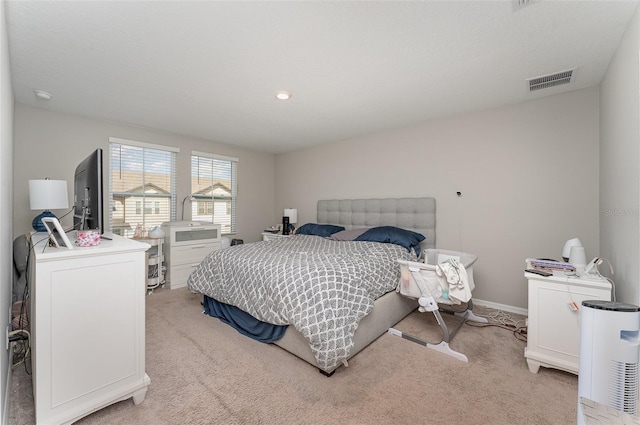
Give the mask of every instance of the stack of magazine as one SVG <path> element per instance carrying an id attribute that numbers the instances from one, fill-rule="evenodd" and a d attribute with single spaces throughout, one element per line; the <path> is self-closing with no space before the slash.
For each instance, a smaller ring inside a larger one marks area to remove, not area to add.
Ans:
<path id="1" fill-rule="evenodd" d="M 531 260 L 531 266 L 533 269 L 552 273 L 554 270 L 558 270 L 570 272 L 575 272 L 575 267 L 569 263 L 550 260 L 536 259 Z"/>

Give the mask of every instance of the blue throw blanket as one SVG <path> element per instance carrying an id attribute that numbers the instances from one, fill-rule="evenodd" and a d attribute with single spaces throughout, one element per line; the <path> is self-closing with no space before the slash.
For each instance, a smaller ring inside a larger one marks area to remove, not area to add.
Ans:
<path id="1" fill-rule="evenodd" d="M 288 326 L 286 325 L 275 325 L 260 321 L 237 307 L 219 302 L 205 295 L 203 298 L 204 313 L 217 318 L 233 327 L 239 332 L 244 335 L 264 343 L 272 343 L 282 338 Z"/>

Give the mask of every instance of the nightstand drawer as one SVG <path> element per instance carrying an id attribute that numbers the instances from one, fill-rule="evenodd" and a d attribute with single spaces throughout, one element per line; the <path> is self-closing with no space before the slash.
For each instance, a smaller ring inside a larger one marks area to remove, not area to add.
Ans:
<path id="1" fill-rule="evenodd" d="M 195 263 L 175 266 L 170 268 L 170 271 L 168 275 L 170 289 L 174 289 L 186 286 L 188 278 L 192 272 L 196 269 L 200 262 Z"/>
<path id="2" fill-rule="evenodd" d="M 280 233 L 275 233 L 266 232 L 262 233 L 262 240 L 265 241 L 271 241 L 283 238 L 287 238 L 291 236 L 292 235 L 283 235 Z"/>
<path id="3" fill-rule="evenodd" d="M 210 253 L 221 248 L 221 242 L 214 242 L 216 243 L 199 244 L 188 246 L 182 246 L 176 247 L 171 250 L 171 264 L 175 266 L 187 264 L 199 263 Z"/>

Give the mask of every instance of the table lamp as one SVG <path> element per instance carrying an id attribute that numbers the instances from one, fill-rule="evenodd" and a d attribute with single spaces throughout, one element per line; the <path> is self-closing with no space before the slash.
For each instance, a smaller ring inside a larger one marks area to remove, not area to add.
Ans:
<path id="1" fill-rule="evenodd" d="M 583 246 L 579 238 L 572 238 L 574 239 L 567 240 L 563 248 L 562 255 L 564 262 L 568 262 L 571 255 L 571 248 L 574 247 L 581 247 Z"/>
<path id="2" fill-rule="evenodd" d="M 297 223 L 297 209 L 287 208 L 289 209 L 284 209 L 283 220 L 283 230 L 281 234 L 286 235 L 290 234 L 291 228 L 293 224 Z"/>
<path id="3" fill-rule="evenodd" d="M 64 180 L 52 180 L 48 179 L 42 180 L 29 180 L 29 188 L 30 210 L 45 210 L 33 219 L 32 225 L 34 229 L 39 232 L 43 232 L 47 230 L 41 220 L 43 217 L 57 217 L 49 210 L 56 209 L 64 209 L 68 208 L 68 201 L 67 182 Z"/>
<path id="4" fill-rule="evenodd" d="M 570 256 L 568 262 L 574 266 L 578 272 L 585 270 L 586 265 L 586 255 L 585 248 L 581 246 L 572 246 L 570 250 Z"/>

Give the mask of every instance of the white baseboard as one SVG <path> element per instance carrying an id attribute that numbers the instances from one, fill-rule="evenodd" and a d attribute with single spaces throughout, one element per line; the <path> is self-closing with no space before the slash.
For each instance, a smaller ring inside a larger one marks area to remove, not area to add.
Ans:
<path id="1" fill-rule="evenodd" d="M 491 308 L 508 312 L 521 315 L 528 316 L 528 310 L 523 308 L 506 305 L 493 302 L 481 300 L 473 298 L 473 304 L 476 305 Z"/>

